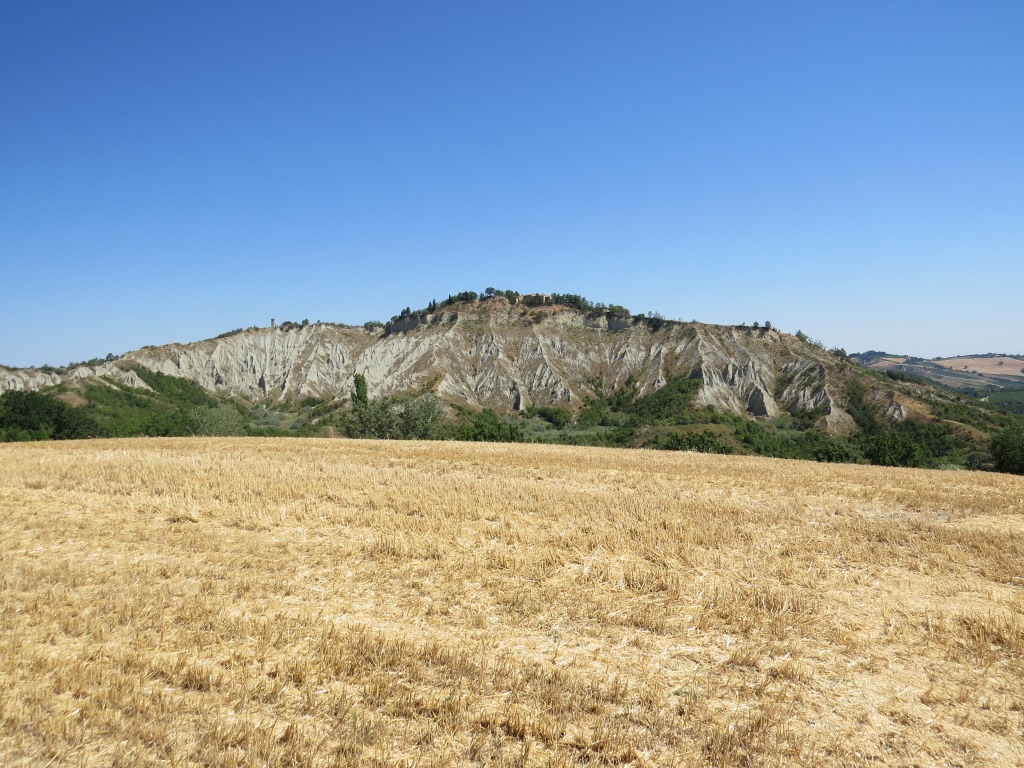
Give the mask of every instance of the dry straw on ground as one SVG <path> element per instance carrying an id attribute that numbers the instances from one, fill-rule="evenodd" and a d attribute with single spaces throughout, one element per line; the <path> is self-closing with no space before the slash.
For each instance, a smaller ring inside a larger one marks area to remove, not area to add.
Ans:
<path id="1" fill-rule="evenodd" d="M 126 440 L 0 446 L 0 763 L 7 765 L 416 766 L 711 765 L 715 766 L 1024 765 L 1024 477 L 900 470 L 688 454 L 525 446 L 307 440 Z"/>

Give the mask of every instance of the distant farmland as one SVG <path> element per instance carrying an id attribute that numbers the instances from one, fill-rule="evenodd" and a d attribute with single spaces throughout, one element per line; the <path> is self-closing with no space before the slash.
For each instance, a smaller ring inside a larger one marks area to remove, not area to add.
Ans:
<path id="1" fill-rule="evenodd" d="M 0 765 L 421 766 L 713 765 L 717 766 L 1024 765 L 1024 478 L 994 474 L 905 470 L 709 455 L 522 445 L 306 440 L 156 439 L 0 445 Z"/>
<path id="2" fill-rule="evenodd" d="M 999 388 L 1024 389 L 1024 358 L 1004 355 L 981 355 L 950 358 L 936 358 L 932 360 L 902 356 L 873 353 L 867 355 L 853 356 L 863 365 L 876 370 L 900 372 L 920 376 L 952 388 L 970 390 L 990 390 Z"/>
<path id="3" fill-rule="evenodd" d="M 1019 379 L 1024 383 L 1024 360 L 1014 357 L 993 355 L 962 358 L 955 358 L 935 359 L 935 363 L 945 368 L 958 371 L 969 371 L 981 374 Z"/>

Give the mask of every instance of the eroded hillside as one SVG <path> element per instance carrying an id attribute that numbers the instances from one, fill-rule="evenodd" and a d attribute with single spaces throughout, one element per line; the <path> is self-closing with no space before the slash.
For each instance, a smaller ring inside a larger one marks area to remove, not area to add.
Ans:
<path id="1" fill-rule="evenodd" d="M 79 367 L 63 374 L 29 370 L 0 369 L 0 389 L 35 389 L 85 377 L 111 377 L 139 386 L 129 367 L 139 366 L 195 381 L 207 389 L 253 401 L 312 396 L 324 399 L 350 395 L 355 372 L 365 375 L 372 398 L 430 390 L 450 401 L 509 412 L 552 403 L 572 406 L 584 398 L 632 383 L 641 394 L 656 389 L 675 376 L 701 379 L 698 403 L 737 413 L 774 417 L 781 412 L 820 409 L 830 426 L 840 431 L 851 424 L 842 407 L 842 396 L 831 376 L 838 363 L 828 352 L 776 330 L 660 321 L 583 312 L 566 307 L 523 307 L 496 298 L 486 302 L 462 303 L 438 312 L 401 319 L 387 330 L 315 324 L 289 329 L 255 329 L 201 342 L 145 348 L 96 367 Z"/>

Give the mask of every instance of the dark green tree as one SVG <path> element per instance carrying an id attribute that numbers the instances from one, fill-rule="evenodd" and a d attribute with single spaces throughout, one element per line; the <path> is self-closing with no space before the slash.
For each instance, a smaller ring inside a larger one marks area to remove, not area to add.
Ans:
<path id="1" fill-rule="evenodd" d="M 733 452 L 732 448 L 720 440 L 718 435 L 708 429 L 696 432 L 670 434 L 665 441 L 665 448 L 669 450 L 690 451 L 706 453 L 729 454 Z"/>
<path id="2" fill-rule="evenodd" d="M 239 436 L 245 434 L 245 421 L 241 412 L 231 404 L 223 403 L 212 407 L 196 408 L 189 413 L 186 420 L 187 428 L 190 434 L 198 436 Z"/>
<path id="3" fill-rule="evenodd" d="M 386 399 L 358 404 L 354 404 L 352 411 L 345 415 L 341 422 L 346 435 L 355 438 L 382 439 L 398 439 L 402 438 L 400 420 L 400 415 L 393 401 Z"/>
<path id="4" fill-rule="evenodd" d="M 812 455 L 815 460 L 821 462 L 855 463 L 857 458 L 856 452 L 839 439 L 826 437 L 814 442 L 812 449 Z"/>
<path id="5" fill-rule="evenodd" d="M 10 441 L 84 438 L 103 434 L 102 429 L 90 415 L 78 408 L 73 407 L 56 398 L 37 392 L 14 390 L 4 393 L 0 399 L 0 440 Z"/>
<path id="6" fill-rule="evenodd" d="M 572 420 L 573 413 L 568 409 L 554 406 L 540 406 L 528 411 L 529 415 L 538 417 L 546 421 L 557 429 L 564 429 L 568 427 Z"/>
<path id="7" fill-rule="evenodd" d="M 367 382 L 364 374 L 356 373 L 353 378 L 354 380 L 354 391 L 352 397 L 353 405 L 356 407 L 365 406 L 369 403 Z"/>
<path id="8" fill-rule="evenodd" d="M 399 404 L 398 426 L 402 439 L 427 440 L 443 439 L 445 426 L 444 420 L 445 406 L 434 394 L 426 394 L 413 398 L 404 398 Z"/>
<path id="9" fill-rule="evenodd" d="M 925 459 L 920 446 L 905 432 L 893 430 L 879 432 L 869 440 L 865 449 L 865 454 L 872 463 L 877 465 L 895 467 L 919 467 L 924 465 Z"/>
<path id="10" fill-rule="evenodd" d="M 1024 474 L 1024 423 L 1016 422 L 997 433 L 990 439 L 990 450 L 995 468 L 999 471 L 1020 474 Z"/>
<path id="11" fill-rule="evenodd" d="M 458 440 L 492 442 L 523 442 L 525 437 L 520 426 L 509 418 L 503 418 L 489 408 L 477 413 L 472 413 L 467 410 L 462 413 L 462 418 L 453 430 L 453 437 Z"/>

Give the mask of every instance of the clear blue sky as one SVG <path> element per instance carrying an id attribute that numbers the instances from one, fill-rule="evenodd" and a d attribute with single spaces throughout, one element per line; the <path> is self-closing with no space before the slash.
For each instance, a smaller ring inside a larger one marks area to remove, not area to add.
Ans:
<path id="1" fill-rule="evenodd" d="M 0 5 L 0 264 L 4 317 L 0 364 L 57 364 L 291 318 L 362 324 L 461 290 L 560 291 L 677 318 L 726 323 L 758 320 L 856 352 L 870 348 L 928 356 L 991 351 L 1024 353 L 1024 1 L 833 2 L 468 2 L 55 2 Z"/>

